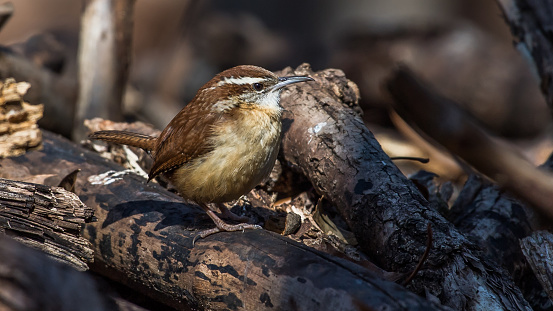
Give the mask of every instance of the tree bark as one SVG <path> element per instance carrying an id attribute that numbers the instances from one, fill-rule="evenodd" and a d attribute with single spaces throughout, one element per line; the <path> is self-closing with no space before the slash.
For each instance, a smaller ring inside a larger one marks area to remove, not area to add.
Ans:
<path id="1" fill-rule="evenodd" d="M 524 204 L 482 177 L 477 175 L 472 175 L 468 179 L 454 204 L 451 208 L 449 218 L 455 226 L 475 243 L 480 246 L 485 256 L 507 270 L 534 310 L 550 310 L 553 306 L 551 301 L 546 294 L 525 257 L 518 241 L 532 234 L 531 221 L 527 214 L 529 210 Z"/>
<path id="2" fill-rule="evenodd" d="M 550 255 L 553 250 L 553 235 L 547 231 L 537 231 L 521 240 L 520 244 L 525 257 L 526 258 L 535 274 L 542 285 L 550 300 L 553 300 L 553 267 L 550 260 Z"/>
<path id="3" fill-rule="evenodd" d="M 27 92 L 31 84 L 24 82 L 17 82 L 12 78 L 8 78 L 0 83 L 0 157 L 15 156 L 25 153 L 28 149 L 40 148 L 41 142 L 41 133 L 37 125 L 37 121 L 42 118 L 43 112 L 43 105 L 31 105 L 23 100 L 23 97 Z"/>
<path id="4" fill-rule="evenodd" d="M 437 212 L 429 208 L 428 203 L 411 182 L 406 179 L 383 151 L 360 117 L 351 109 L 345 109 L 356 104 L 358 93 L 354 84 L 346 78 L 340 70 L 328 70 L 315 73 L 305 64 L 294 70 L 287 68 L 279 74 L 286 75 L 309 75 L 317 81 L 291 87 L 282 92 L 281 102 L 286 111 L 284 115 L 284 133 L 282 149 L 286 160 L 300 169 L 310 180 L 316 189 L 336 206 L 355 234 L 361 248 L 388 271 L 406 271 L 413 268 L 425 249 L 427 224 L 431 224 L 434 234 L 434 245 L 426 265 L 409 287 L 419 294 L 427 293 L 438 297 L 443 304 L 457 310 L 478 310 L 484 306 L 510 310 L 531 310 L 518 289 L 507 275 L 494 268 L 494 264 L 478 256 L 478 248 L 468 240 Z"/>
<path id="5" fill-rule="evenodd" d="M 50 187 L 38 184 L 23 183 L 5 179 L 0 179 L 0 233 L 10 236 L 16 240 L 33 248 L 43 251 L 55 259 L 66 263 L 79 270 L 83 271 L 88 269 L 87 263 L 93 260 L 93 252 L 90 242 L 81 236 L 81 230 L 85 222 L 90 221 L 92 217 L 92 210 L 83 204 L 75 194 L 58 187 Z"/>

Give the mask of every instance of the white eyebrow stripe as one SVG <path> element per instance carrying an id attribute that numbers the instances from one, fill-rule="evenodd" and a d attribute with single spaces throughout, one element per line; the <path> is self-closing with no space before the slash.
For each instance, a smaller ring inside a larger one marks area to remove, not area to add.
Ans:
<path id="1" fill-rule="evenodd" d="M 226 78 L 218 83 L 219 87 L 220 85 L 229 84 L 234 84 L 238 85 L 251 84 L 265 81 L 267 79 L 263 78 L 246 77 L 242 77 L 236 78 L 232 77 L 230 78 Z"/>

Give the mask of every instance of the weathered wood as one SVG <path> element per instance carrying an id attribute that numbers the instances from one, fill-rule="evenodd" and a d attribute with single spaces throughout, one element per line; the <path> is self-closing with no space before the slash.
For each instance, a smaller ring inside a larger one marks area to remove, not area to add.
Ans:
<path id="1" fill-rule="evenodd" d="M 336 206 L 348 223 L 363 250 L 387 270 L 404 272 L 414 267 L 425 249 L 427 223 L 431 224 L 434 234 L 434 245 L 426 265 L 409 286 L 417 293 L 425 293 L 437 296 L 443 304 L 458 310 L 477 310 L 485 307 L 512 310 L 530 310 L 529 306 L 508 275 L 494 268 L 494 264 L 478 257 L 478 248 L 470 242 L 446 220 L 429 206 L 427 202 L 412 183 L 406 179 L 383 151 L 360 117 L 351 109 L 345 109 L 344 106 L 356 106 L 357 95 L 356 86 L 337 70 L 328 70 L 315 73 L 305 64 L 295 70 L 287 69 L 278 74 L 287 75 L 309 75 L 317 81 L 300 86 L 293 86 L 284 91 L 281 97 L 281 103 L 286 110 L 284 114 L 284 134 L 282 149 L 286 160 L 299 168 L 311 181 L 315 188 Z"/>
<path id="2" fill-rule="evenodd" d="M 547 231 L 536 231 L 531 235 L 521 240 L 520 244 L 523 252 L 532 269 L 548 295 L 549 299 L 553 300 L 553 263 L 551 259 L 551 255 L 553 252 L 553 235 Z"/>
<path id="3" fill-rule="evenodd" d="M 22 243 L 46 253 L 53 258 L 66 263 L 79 270 L 88 270 L 87 263 L 92 261 L 93 257 L 92 244 L 80 234 L 85 222 L 92 220 L 92 209 L 84 205 L 75 194 L 58 187 L 49 187 L 44 185 L 19 182 L 0 178 L 0 234 L 8 235 Z"/>
<path id="4" fill-rule="evenodd" d="M 441 308 L 408 291 L 399 285 L 377 278 L 368 270 L 349 261 L 322 253 L 278 235 L 262 230 L 215 234 L 192 245 L 196 232 L 214 226 L 209 218 L 196 206 L 183 203 L 182 199 L 153 184 L 146 184 L 143 178 L 121 171 L 121 167 L 100 157 L 96 154 L 77 147 L 67 140 L 44 132 L 44 150 L 31 152 L 17 158 L 3 159 L 0 164 L 7 168 L 24 163 L 28 166 L 31 174 L 58 174 L 63 176 L 77 167 L 81 169 L 76 187 L 78 194 L 85 204 L 93 208 L 99 221 L 86 225 L 85 234 L 95 247 L 95 262 L 91 269 L 140 290 L 146 294 L 179 309 L 186 309 L 187 305 L 209 309 L 254 310 L 318 310 L 357 309 L 359 305 L 375 308 L 422 310 Z"/>
<path id="5" fill-rule="evenodd" d="M 524 239 L 532 233 L 531 221 L 527 215 L 528 209 L 523 203 L 517 200 L 498 187 L 482 177 L 477 175 L 471 175 L 467 181 L 457 199 L 450 210 L 449 218 L 455 226 L 475 243 L 479 245 L 486 257 L 508 270 L 517 285 L 534 310 L 551 310 L 553 304 L 546 294 L 524 256 L 519 243 L 520 239 Z"/>
<path id="6" fill-rule="evenodd" d="M 41 133 L 37 125 L 37 121 L 42 118 L 43 112 L 43 105 L 31 105 L 23 100 L 23 97 L 27 92 L 31 85 L 26 82 L 16 82 L 13 78 L 9 78 L 4 81 L 0 82 L 0 157 L 14 156 L 22 154 L 28 150 L 41 147 Z"/>
<path id="7" fill-rule="evenodd" d="M 9 238 L 0 236 L 0 310 L 27 311 L 40 311 L 47 310 L 56 311 L 89 310 L 124 311 L 128 310 L 139 311 L 144 311 L 144 309 L 109 293 L 106 293 L 106 289 L 99 286 L 89 275 L 79 272 L 64 264 L 54 261 L 42 253 L 27 247 Z"/>
<path id="8" fill-rule="evenodd" d="M 431 89 L 420 82 L 406 68 L 401 68 L 396 73 L 390 85 L 398 110 L 402 116 L 413 123 L 428 136 L 485 174 L 497 181 L 502 188 L 520 197 L 537 209 L 537 214 L 550 220 L 553 216 L 553 205 L 550 199 L 553 194 L 553 178 L 551 174 L 537 169 L 512 148 L 493 139 L 464 113 L 453 102 L 434 93 Z M 483 187 L 480 194 L 476 193 L 465 202 L 461 202 L 453 210 L 462 211 L 462 220 L 456 222 L 463 232 L 480 239 L 477 243 L 484 247 L 485 253 L 509 270 L 529 301 L 538 309 L 551 307 L 551 302 L 545 298 L 542 290 L 530 272 L 518 246 L 518 239 L 523 238 L 530 233 L 524 207 L 500 192 L 496 187 Z M 489 201 L 485 202 L 481 194 L 485 194 Z M 503 222 L 496 222 L 501 218 L 505 218 Z"/>
<path id="9" fill-rule="evenodd" d="M 78 61 L 79 65 L 79 93 L 73 138 L 78 141 L 85 138 L 86 130 L 83 124 L 85 119 L 97 117 L 119 121 L 123 120 L 122 100 L 127 80 L 130 61 L 131 57 L 132 19 L 134 0 L 93 0 L 88 3 L 83 15 Z"/>

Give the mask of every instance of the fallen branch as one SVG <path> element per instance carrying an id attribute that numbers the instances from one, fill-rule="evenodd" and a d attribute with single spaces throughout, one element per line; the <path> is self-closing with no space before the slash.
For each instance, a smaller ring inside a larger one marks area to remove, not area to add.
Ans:
<path id="1" fill-rule="evenodd" d="M 27 247 L 11 239 L 4 237 L 0 237 L 0 310 L 78 310 L 86 311 L 90 310 L 125 311 L 140 311 L 144 309 L 115 296 L 106 293 L 106 289 L 98 286 L 90 275 L 78 272 L 66 265 L 52 260 L 40 252 Z"/>
<path id="2" fill-rule="evenodd" d="M 551 264 L 550 258 L 553 251 L 553 235 L 547 231 L 536 231 L 531 235 L 521 240 L 520 244 L 525 257 L 528 261 L 537 278 L 542 285 L 550 300 L 553 300 L 553 268 Z M 547 257 L 547 261 L 543 259 Z"/>
<path id="3" fill-rule="evenodd" d="M 456 227 L 482 248 L 483 254 L 508 271 L 534 310 L 551 310 L 552 304 L 531 269 L 522 252 L 519 241 L 532 233 L 531 220 L 527 214 L 530 210 L 524 204 L 511 196 L 496 185 L 492 184 L 489 180 L 477 175 L 472 175 L 468 179 L 454 204 L 451 208 L 449 218 Z M 542 257 L 543 261 L 550 260 Z"/>
<path id="4" fill-rule="evenodd" d="M 282 148 L 285 159 L 304 173 L 319 192 L 335 205 L 354 233 L 362 249 L 388 271 L 412 271 L 424 250 L 427 239 L 426 226 L 430 223 L 433 230 L 434 244 L 440 246 L 431 250 L 426 266 L 412 281 L 408 287 L 421 294 L 425 293 L 437 296 L 443 304 L 458 310 L 478 309 L 483 305 L 512 310 L 529 310 L 529 306 L 509 277 L 494 268 L 494 264 L 478 257 L 478 248 L 470 242 L 430 206 L 417 189 L 398 169 L 384 152 L 355 111 L 345 107 L 355 107 L 357 99 L 356 86 L 337 70 L 327 70 L 315 73 L 305 64 L 295 70 L 287 69 L 279 74 L 286 75 L 309 75 L 317 81 L 300 86 L 293 86 L 283 92 L 281 102 L 286 111 L 284 115 L 284 134 Z"/>

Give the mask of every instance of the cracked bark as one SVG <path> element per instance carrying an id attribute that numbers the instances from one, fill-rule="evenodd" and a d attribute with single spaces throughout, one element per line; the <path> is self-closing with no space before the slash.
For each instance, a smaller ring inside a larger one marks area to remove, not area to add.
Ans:
<path id="1" fill-rule="evenodd" d="M 532 228 L 528 213 L 533 214 L 525 204 L 517 200 L 494 184 L 477 175 L 471 175 L 467 181 L 451 209 L 451 213 L 448 217 L 457 228 L 469 237 L 472 241 L 480 246 L 484 255 L 509 271 L 514 280 L 534 310 L 549 310 L 553 307 L 551 301 L 536 277 L 524 255 L 519 243 L 520 240 L 525 238 L 532 234 Z"/>
<path id="2" fill-rule="evenodd" d="M 532 268 L 535 275 L 540 282 L 544 289 L 550 299 L 553 299 L 553 285 L 551 280 L 553 279 L 553 270 L 549 261 L 547 259 L 551 256 L 548 256 L 551 252 L 553 248 L 553 235 L 548 231 L 542 231 L 544 230 L 535 232 L 521 240 L 520 244 L 525 257 Z"/>
<path id="3" fill-rule="evenodd" d="M 83 271 L 88 269 L 87 262 L 92 261 L 93 251 L 90 244 L 80 233 L 84 223 L 90 221 L 92 217 L 92 210 L 83 204 L 75 194 L 58 187 L 49 187 L 44 185 L 19 182 L 0 178 L 0 235 L 6 235 L 26 245 L 44 252 L 54 259 L 65 263 L 76 269 Z"/>
<path id="4" fill-rule="evenodd" d="M 315 73 L 305 64 L 294 70 L 287 68 L 280 75 L 309 75 L 317 81 L 283 91 L 281 102 L 286 111 L 284 115 L 284 132 L 282 150 L 287 161 L 301 170 L 310 180 L 316 189 L 335 205 L 349 224 L 363 250 L 388 271 L 407 271 L 415 266 L 419 257 L 423 253 L 426 240 L 426 225 L 431 223 L 434 234 L 434 245 L 426 265 L 409 287 L 416 292 L 437 296 L 443 304 L 458 310 L 473 310 L 492 307 L 511 310 L 530 310 L 529 306 L 509 276 L 478 255 L 479 249 L 434 210 L 430 209 L 427 202 L 412 183 L 406 179 L 381 149 L 378 143 L 357 114 L 344 106 L 355 106 L 358 93 L 354 84 L 346 78 L 340 70 L 328 70 Z"/>

